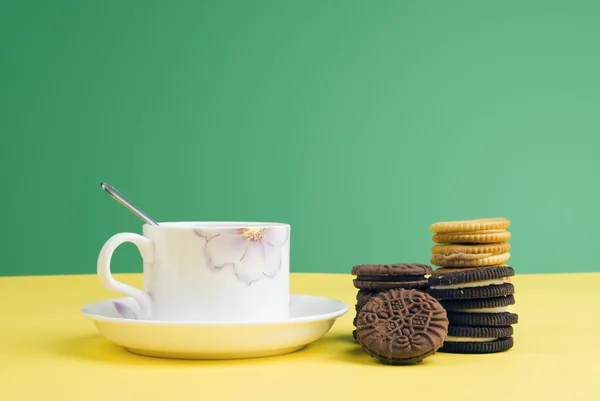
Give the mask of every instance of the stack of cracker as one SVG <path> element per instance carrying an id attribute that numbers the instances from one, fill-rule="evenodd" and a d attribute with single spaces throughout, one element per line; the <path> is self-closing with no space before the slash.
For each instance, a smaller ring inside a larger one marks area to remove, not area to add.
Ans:
<path id="1" fill-rule="evenodd" d="M 356 307 L 356 315 L 353 322 L 354 327 L 357 328 L 357 318 L 360 311 L 367 303 L 373 297 L 383 292 L 400 289 L 412 289 L 424 291 L 428 290 L 428 281 L 425 275 L 431 274 L 432 270 L 431 266 L 423 264 L 399 263 L 401 264 L 363 264 L 354 266 L 351 274 L 357 277 L 353 281 L 354 287 L 358 289 Z M 357 339 L 357 333 L 355 328 L 352 333 L 355 340 Z"/>
<path id="2" fill-rule="evenodd" d="M 436 245 L 432 247 L 431 263 L 437 267 L 429 278 L 429 294 L 438 300 L 446 310 L 449 322 L 448 335 L 439 352 L 466 353 L 489 353 L 505 351 L 513 347 L 513 325 L 518 322 L 518 314 L 508 312 L 508 306 L 515 304 L 514 287 L 509 278 L 514 275 L 514 270 L 506 264 L 510 257 L 510 244 L 506 242 L 512 236 L 507 230 L 511 222 L 504 218 L 491 218 L 465 221 L 439 222 L 431 225 L 430 230 L 435 233 L 432 238 Z"/>

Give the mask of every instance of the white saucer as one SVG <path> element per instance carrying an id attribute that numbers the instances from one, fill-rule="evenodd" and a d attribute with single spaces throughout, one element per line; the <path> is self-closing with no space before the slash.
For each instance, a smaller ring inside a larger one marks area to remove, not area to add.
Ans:
<path id="1" fill-rule="evenodd" d="M 281 355 L 299 350 L 324 336 L 330 329 L 337 318 L 345 314 L 349 308 L 342 301 L 315 296 L 292 294 L 290 298 L 290 318 L 283 321 L 261 322 L 177 322 L 142 320 L 136 319 L 137 304 L 131 297 L 100 301 L 84 306 L 80 311 L 87 317 L 91 319 L 100 333 L 109 340 L 136 354 L 158 357 L 184 359 L 238 359 Z"/>

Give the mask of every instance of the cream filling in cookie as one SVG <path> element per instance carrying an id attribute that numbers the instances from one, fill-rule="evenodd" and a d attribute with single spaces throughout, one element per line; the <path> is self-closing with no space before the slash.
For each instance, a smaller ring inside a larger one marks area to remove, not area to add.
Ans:
<path id="1" fill-rule="evenodd" d="M 485 253 L 475 254 L 459 253 L 446 255 L 442 254 L 432 254 L 432 261 L 434 264 L 439 263 L 443 263 L 447 264 L 452 263 L 483 263 L 481 262 L 472 262 L 478 260 L 483 260 L 487 259 L 487 261 L 496 264 L 497 261 L 503 262 L 509 259 L 510 255 L 507 251 L 503 253 Z"/>
<path id="2" fill-rule="evenodd" d="M 459 231 L 443 232 L 443 234 L 450 234 L 454 235 L 459 234 L 468 234 L 466 235 L 473 234 L 488 234 L 501 233 L 506 232 L 506 229 L 490 229 L 486 230 L 479 230 L 463 231 Z"/>
<path id="3" fill-rule="evenodd" d="M 440 254 L 433 254 L 434 257 L 444 260 L 448 261 L 459 260 L 474 260 L 486 258 L 495 255 L 492 253 L 481 253 L 477 254 L 461 253 L 457 253 L 453 254 L 446 254 L 448 255 Z"/>
<path id="4" fill-rule="evenodd" d="M 498 307 L 487 308 L 471 309 L 457 309 L 456 312 L 478 313 L 496 313 L 507 312 L 508 310 L 508 306 L 502 306 Z"/>
<path id="5" fill-rule="evenodd" d="M 461 253 L 457 254 L 449 255 L 448 258 L 452 258 L 453 257 L 458 259 L 467 260 L 474 260 L 486 258 L 495 255 L 492 253 L 484 253 L 476 254 Z"/>
<path id="6" fill-rule="evenodd" d="M 506 278 L 484 280 L 471 282 L 455 284 L 435 286 L 429 287 L 432 289 L 457 289 L 464 288 L 481 287 L 493 285 L 501 285 L 506 283 L 510 281 L 508 277 L 504 277 Z"/>
<path id="7" fill-rule="evenodd" d="M 445 340 L 445 342 L 489 342 L 497 340 L 499 338 L 483 338 L 465 337 L 461 337 L 447 336 Z"/>

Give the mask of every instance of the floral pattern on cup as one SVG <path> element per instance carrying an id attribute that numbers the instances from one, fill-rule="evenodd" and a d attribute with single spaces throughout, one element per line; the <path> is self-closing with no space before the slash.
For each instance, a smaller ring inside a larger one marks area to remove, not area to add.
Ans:
<path id="1" fill-rule="evenodd" d="M 281 248 L 289 240 L 289 231 L 287 226 L 281 227 L 222 229 L 198 229 L 194 230 L 197 235 L 206 239 L 205 250 L 205 257 L 206 263 L 209 268 L 219 269 L 227 265 L 231 265 L 237 278 L 249 285 L 265 277 L 274 277 L 281 269 Z"/>
<path id="2" fill-rule="evenodd" d="M 118 301 L 112 301 L 113 305 L 118 313 L 122 318 L 129 319 L 137 320 L 138 319 L 137 315 L 133 310 L 133 309 L 129 307 Z"/>

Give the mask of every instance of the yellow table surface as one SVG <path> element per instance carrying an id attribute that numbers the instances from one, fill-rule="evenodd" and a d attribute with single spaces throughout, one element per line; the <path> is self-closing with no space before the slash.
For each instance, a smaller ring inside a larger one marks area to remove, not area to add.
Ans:
<path id="1" fill-rule="evenodd" d="M 482 355 L 435 354 L 420 364 L 406 367 L 381 365 L 365 354 L 351 338 L 356 290 L 349 275 L 317 274 L 292 274 L 292 292 L 325 296 L 339 299 L 349 304 L 349 312 L 338 320 L 327 336 L 302 351 L 284 356 L 238 361 L 189 361 L 157 359 L 134 355 L 109 342 L 99 335 L 92 323 L 79 313 L 79 309 L 89 302 L 122 296 L 104 289 L 95 276 L 16 277 L 0 278 L 1 311 L 0 344 L 0 401 L 168 400 L 187 400 L 384 400 L 478 400 L 600 400 L 600 273 L 586 274 L 536 275 L 517 275 L 514 279 L 516 303 L 514 310 L 520 315 L 520 322 L 515 327 L 515 347 L 506 353 Z M 119 280 L 140 286 L 142 282 L 140 275 L 118 275 Z"/>

